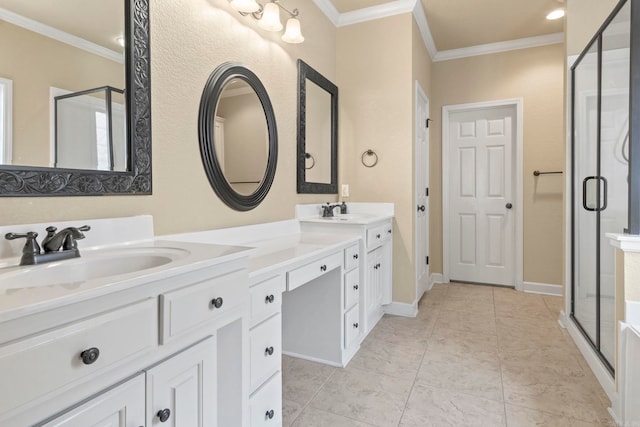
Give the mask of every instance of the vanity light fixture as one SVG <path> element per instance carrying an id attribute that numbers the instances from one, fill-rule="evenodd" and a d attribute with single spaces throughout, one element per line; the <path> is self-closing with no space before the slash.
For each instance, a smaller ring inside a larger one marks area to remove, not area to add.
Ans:
<path id="1" fill-rule="evenodd" d="M 554 20 L 559 19 L 565 16 L 565 10 L 561 8 L 557 9 L 556 9 L 549 13 L 546 17 L 547 20 Z"/>
<path id="2" fill-rule="evenodd" d="M 297 19 L 299 12 L 297 8 L 291 11 L 280 4 L 280 0 L 274 0 L 267 3 L 263 6 L 254 0 L 231 0 L 230 5 L 243 16 L 250 15 L 259 22 L 258 24 L 263 30 L 276 32 L 282 30 L 283 26 L 280 20 L 280 9 L 284 10 L 289 15 L 289 19 L 287 20 L 285 32 L 282 37 L 282 40 L 288 43 L 301 43 L 305 40 L 302 35 L 300 21 Z"/>

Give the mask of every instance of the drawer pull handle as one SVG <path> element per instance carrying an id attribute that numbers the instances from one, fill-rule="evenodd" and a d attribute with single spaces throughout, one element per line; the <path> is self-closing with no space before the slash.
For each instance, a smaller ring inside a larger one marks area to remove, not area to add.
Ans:
<path id="1" fill-rule="evenodd" d="M 159 411 L 157 414 L 158 419 L 163 423 L 167 421 L 170 417 L 171 413 L 170 409 L 166 408 L 164 409 Z"/>
<path id="2" fill-rule="evenodd" d="M 88 349 L 81 352 L 80 357 L 82 360 L 83 364 L 88 365 L 90 365 L 97 361 L 99 357 L 100 353 L 99 349 L 94 347 L 89 349 Z"/>
<path id="3" fill-rule="evenodd" d="M 224 302 L 222 297 L 218 297 L 213 299 L 212 299 L 210 303 L 212 307 L 218 309 L 222 307 L 223 303 Z"/>
<path id="4" fill-rule="evenodd" d="M 265 301 L 266 304 L 274 302 L 275 298 L 273 294 L 266 296 Z"/>
<path id="5" fill-rule="evenodd" d="M 323 265 L 320 266 L 320 270 L 324 272 L 327 270 L 327 266 L 323 264 Z"/>
<path id="6" fill-rule="evenodd" d="M 357 322 L 353 324 L 353 327 L 357 329 L 359 326 L 359 322 L 358 324 Z"/>
<path id="7" fill-rule="evenodd" d="M 376 237 L 378 239 L 382 238 L 381 237 L 381 234 L 377 234 Z"/>
<path id="8" fill-rule="evenodd" d="M 354 291 L 355 290 L 358 290 L 359 288 L 359 287 L 357 284 L 353 286 Z"/>
<path id="9" fill-rule="evenodd" d="M 390 229 L 386 231 L 389 233 L 387 234 L 391 234 L 392 232 L 392 230 Z"/>
<path id="10" fill-rule="evenodd" d="M 268 410 L 265 415 L 265 418 L 269 419 L 273 419 L 275 413 L 273 409 L 269 410 Z"/>
<path id="11" fill-rule="evenodd" d="M 356 260 L 360 257 L 359 256 L 358 254 L 354 254 L 353 257 L 354 260 Z"/>
<path id="12" fill-rule="evenodd" d="M 265 348 L 265 355 L 272 356 L 274 352 L 274 347 L 272 346 Z"/>

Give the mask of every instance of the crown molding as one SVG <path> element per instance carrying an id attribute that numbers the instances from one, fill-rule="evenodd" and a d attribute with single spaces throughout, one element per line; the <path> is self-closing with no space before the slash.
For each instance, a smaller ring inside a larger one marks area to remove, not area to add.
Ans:
<path id="1" fill-rule="evenodd" d="M 0 7 L 0 20 L 2 20 L 58 41 L 75 47 L 116 62 L 123 64 L 125 63 L 124 55 L 84 39 L 39 22 L 25 17 Z"/>
<path id="2" fill-rule="evenodd" d="M 543 46 L 562 43 L 564 42 L 564 33 L 554 33 L 546 35 L 524 38 L 501 42 L 480 45 L 442 51 L 437 52 L 432 58 L 434 62 L 497 53 L 509 51 Z"/>
<path id="3" fill-rule="evenodd" d="M 433 62 L 490 54 L 562 43 L 564 42 L 564 33 L 556 33 L 545 35 L 461 48 L 442 51 L 437 50 L 422 4 L 420 0 L 395 0 L 379 5 L 343 13 L 338 12 L 331 0 L 313 0 L 318 7 L 336 27 L 340 27 L 387 17 L 404 13 L 412 13 L 420 31 L 425 46 Z"/>

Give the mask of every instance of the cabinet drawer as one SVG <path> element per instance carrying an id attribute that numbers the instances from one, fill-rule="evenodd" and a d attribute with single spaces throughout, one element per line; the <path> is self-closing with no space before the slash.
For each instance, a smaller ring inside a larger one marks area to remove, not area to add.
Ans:
<path id="1" fill-rule="evenodd" d="M 279 314 L 261 324 L 253 328 L 250 332 L 250 387 L 253 391 L 268 378 L 280 369 L 282 356 L 281 335 L 281 315 Z"/>
<path id="2" fill-rule="evenodd" d="M 10 410 L 86 376 L 101 372 L 139 353 L 157 346 L 157 304 L 155 298 L 150 298 L 143 301 L 89 318 L 55 330 L 4 346 L 0 348 L 0 376 L 3 384 L 12 386 L 0 387 L 0 414 Z"/>
<path id="3" fill-rule="evenodd" d="M 162 344 L 166 344 L 171 338 L 195 328 L 201 324 L 216 318 L 248 299 L 248 279 L 246 271 L 242 270 L 222 276 L 199 282 L 183 288 L 160 295 L 161 317 L 161 335 Z"/>
<path id="4" fill-rule="evenodd" d="M 376 247 L 385 241 L 391 238 L 393 233 L 392 228 L 392 222 L 387 222 L 389 223 L 382 224 L 367 230 L 367 249 L 371 249 Z"/>
<path id="5" fill-rule="evenodd" d="M 343 256 L 342 251 L 326 257 L 320 260 L 312 262 L 304 266 L 298 268 L 287 273 L 288 277 L 287 290 L 290 291 L 338 267 L 342 267 L 342 260 Z"/>
<path id="6" fill-rule="evenodd" d="M 359 315 L 359 305 L 356 305 L 346 312 L 344 316 L 345 317 L 344 330 L 345 348 L 348 348 L 355 344 L 360 334 Z"/>
<path id="7" fill-rule="evenodd" d="M 357 244 L 346 248 L 344 252 L 345 252 L 344 268 L 346 271 L 350 270 L 359 266 L 359 260 L 360 256 L 359 251 L 359 245 Z"/>
<path id="8" fill-rule="evenodd" d="M 250 415 L 250 427 L 261 427 L 263 426 L 274 427 L 282 425 L 282 377 L 279 371 L 259 390 L 249 399 Z"/>
<path id="9" fill-rule="evenodd" d="M 256 285 L 250 288 L 251 302 L 251 326 L 255 325 L 259 323 L 280 311 L 282 300 L 282 293 L 285 287 L 284 280 L 284 276 L 277 276 Z"/>
<path id="10" fill-rule="evenodd" d="M 359 302 L 360 284 L 359 269 L 355 269 L 345 274 L 344 287 L 344 308 L 347 309 Z"/>

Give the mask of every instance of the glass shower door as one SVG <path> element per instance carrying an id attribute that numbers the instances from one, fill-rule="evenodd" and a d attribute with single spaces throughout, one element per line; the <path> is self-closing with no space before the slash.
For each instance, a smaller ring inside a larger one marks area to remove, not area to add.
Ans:
<path id="1" fill-rule="evenodd" d="M 573 195 L 572 200 L 573 222 L 572 232 L 573 246 L 572 318 L 612 373 L 615 359 L 616 316 L 615 311 L 615 251 L 606 237 L 606 233 L 624 233 L 628 218 L 629 132 L 630 2 L 626 2 L 598 35 L 572 68 L 572 145 L 573 175 L 572 179 Z"/>

